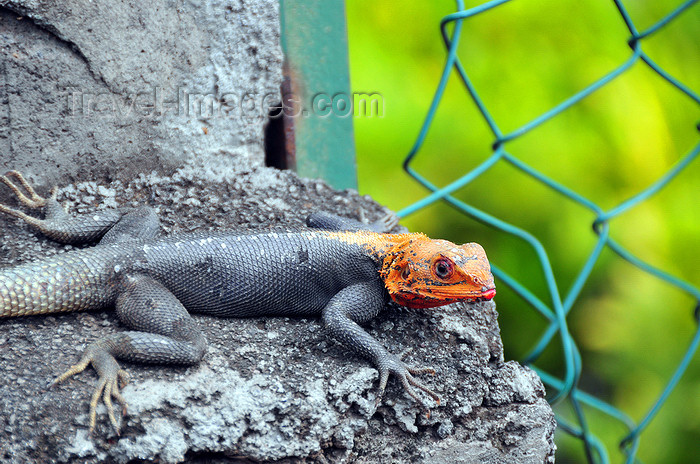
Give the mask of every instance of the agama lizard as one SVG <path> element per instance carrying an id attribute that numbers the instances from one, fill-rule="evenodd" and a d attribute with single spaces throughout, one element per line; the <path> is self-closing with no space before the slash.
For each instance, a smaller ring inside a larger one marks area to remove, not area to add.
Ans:
<path id="1" fill-rule="evenodd" d="M 398 304 L 413 308 L 430 308 L 465 300 L 492 299 L 496 292 L 484 248 L 472 242 L 459 246 L 444 240 L 433 240 L 420 233 L 386 234 L 397 222 L 387 218 L 369 225 L 332 215 L 314 213 L 307 219 L 308 231 L 285 233 L 242 234 L 233 232 L 210 232 L 161 237 L 159 221 L 153 209 L 146 207 L 129 210 L 114 209 L 76 216 L 68 216 L 56 199 L 56 188 L 48 199 L 38 195 L 20 173 L 13 170 L 0 178 L 27 208 L 46 210 L 42 220 L 0 203 L 0 212 L 19 218 L 51 239 L 71 245 L 99 241 L 95 247 L 73 250 L 46 259 L 0 270 L 0 317 L 9 317 L 75 311 L 114 308 L 121 322 L 132 329 L 97 340 L 88 346 L 79 362 L 52 383 L 62 382 L 92 364 L 100 377 L 90 402 L 90 431 L 95 428 L 97 403 L 102 398 L 113 426 L 119 432 L 112 401 L 117 400 L 126 414 L 126 403 L 120 392 L 128 378 L 116 359 L 148 363 L 196 364 L 204 357 L 208 343 L 188 311 L 224 317 L 297 316 L 320 315 L 330 335 L 374 364 L 380 373 L 378 401 L 382 398 L 390 373 L 398 377 L 407 393 L 427 408 L 414 389 L 419 388 L 439 403 L 439 396 L 413 377 L 418 374 L 435 373 L 431 368 L 410 368 L 359 326 L 382 312 L 390 297 Z"/>

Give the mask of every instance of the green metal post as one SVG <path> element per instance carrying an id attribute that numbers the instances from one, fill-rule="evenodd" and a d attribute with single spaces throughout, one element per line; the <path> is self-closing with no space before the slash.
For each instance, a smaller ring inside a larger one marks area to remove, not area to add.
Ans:
<path id="1" fill-rule="evenodd" d="M 323 179 L 337 189 L 357 188 L 357 179 L 353 130 L 353 98 L 350 92 L 347 37 L 344 0 L 280 0 L 282 43 L 286 61 L 287 86 L 283 91 L 283 102 L 286 107 L 292 101 L 295 108 L 291 117 L 285 117 L 286 132 L 293 134 L 293 143 L 287 143 L 287 151 L 300 176 Z"/>

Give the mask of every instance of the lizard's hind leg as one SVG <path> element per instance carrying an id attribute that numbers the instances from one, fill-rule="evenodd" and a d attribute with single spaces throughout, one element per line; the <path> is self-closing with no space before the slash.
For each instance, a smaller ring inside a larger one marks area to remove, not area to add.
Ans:
<path id="1" fill-rule="evenodd" d="M 90 430 L 94 429 L 96 421 L 96 409 L 101 397 L 107 408 L 108 416 L 115 429 L 119 432 L 119 426 L 114 413 L 112 399 L 116 399 L 122 406 L 126 414 L 126 403 L 119 390 L 127 380 L 127 373 L 119 367 L 117 359 L 136 362 L 189 365 L 195 364 L 201 360 L 206 351 L 207 343 L 203 334 L 182 304 L 168 289 L 151 277 L 138 275 L 125 275 L 117 285 L 119 294 L 116 304 L 116 311 L 121 321 L 133 330 L 112 334 L 89 345 L 79 362 L 54 381 L 52 385 L 63 381 L 75 374 L 81 372 L 91 363 L 96 370 L 100 379 L 90 401 Z"/>
<path id="2" fill-rule="evenodd" d="M 99 243 L 106 244 L 140 239 L 141 240 L 151 240 L 157 238 L 160 234 L 160 221 L 154 209 L 148 206 L 143 206 L 124 213 L 120 219 L 102 238 Z"/>
<path id="3" fill-rule="evenodd" d="M 0 204 L 0 212 L 20 219 L 52 240 L 63 243 L 72 244 L 79 244 L 92 242 L 104 235 L 121 217 L 123 213 L 117 210 L 106 210 L 95 213 L 73 216 L 68 215 L 56 199 L 57 189 L 53 188 L 48 198 L 39 196 L 24 177 L 18 171 L 11 171 L 0 177 L 0 181 L 11 189 L 21 204 L 31 209 L 45 209 L 45 219 L 37 218 L 3 204 Z"/>

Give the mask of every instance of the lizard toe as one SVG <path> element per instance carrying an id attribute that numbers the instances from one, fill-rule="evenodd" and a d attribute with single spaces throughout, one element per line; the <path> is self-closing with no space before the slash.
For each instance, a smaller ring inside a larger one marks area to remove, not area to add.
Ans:
<path id="1" fill-rule="evenodd" d="M 411 375 L 407 375 L 407 380 L 410 384 L 421 390 L 430 396 L 437 404 L 439 406 L 441 402 L 441 399 L 439 395 L 422 383 L 420 382 Z M 434 375 L 435 371 L 432 369 L 430 369 Z M 426 371 L 422 369 L 418 371 Z"/>
<path id="2" fill-rule="evenodd" d="M 117 400 L 122 406 L 122 416 L 127 416 L 127 403 L 123 396 L 121 395 L 120 388 L 124 388 L 125 384 L 120 385 L 119 379 L 116 379 L 113 381 L 111 393 L 113 398 Z M 119 371 L 124 373 L 124 371 Z"/>
<path id="3" fill-rule="evenodd" d="M 375 401 L 375 409 L 378 407 L 382 400 L 387 386 L 390 373 L 390 370 L 385 367 L 380 369 L 380 377 L 379 386 L 377 394 Z"/>
<path id="4" fill-rule="evenodd" d="M 94 391 L 89 404 L 90 409 L 89 412 L 89 432 L 93 432 L 96 424 L 96 413 L 97 405 L 105 387 L 107 383 L 107 379 L 105 377 L 101 377 L 98 381 L 97 386 Z"/>
<path id="5" fill-rule="evenodd" d="M 38 195 L 33 188 L 20 172 L 12 170 L 14 171 L 8 171 L 4 176 L 0 176 L 0 181 L 2 182 L 10 188 L 21 203 L 26 206 L 33 209 L 44 207 L 46 204 L 46 199 Z M 9 180 L 12 178 L 16 179 L 19 185 L 11 180 Z M 23 192 L 18 186 L 21 185 L 25 192 Z"/>
<path id="6" fill-rule="evenodd" d="M 421 368 L 417 368 L 407 367 L 407 369 L 411 374 L 415 375 L 419 375 L 426 374 L 435 375 L 436 373 L 435 369 L 434 369 L 430 367 Z"/>
<path id="7" fill-rule="evenodd" d="M 107 413 L 111 424 L 115 428 L 117 435 L 120 435 L 120 427 L 115 416 L 112 398 L 118 401 L 122 406 L 123 415 L 126 411 L 126 403 L 119 390 L 117 377 L 109 380 L 105 384 L 103 394 L 103 401 L 107 409 Z"/>
<path id="8" fill-rule="evenodd" d="M 399 376 L 405 391 L 418 403 L 426 410 L 429 411 L 432 405 L 426 402 L 425 399 L 420 396 L 413 387 L 415 387 L 423 391 L 432 397 L 439 406 L 440 400 L 439 396 L 422 383 L 417 380 L 407 371 L 404 375 Z"/>
<path id="9" fill-rule="evenodd" d="M 114 408 L 113 399 L 117 401 L 122 407 L 122 416 L 125 416 L 127 412 L 127 404 L 119 389 L 119 383 L 116 374 L 114 376 L 108 375 L 102 375 L 99 379 L 96 387 L 92 395 L 89 406 L 89 431 L 93 432 L 96 426 L 97 412 L 97 406 L 101 399 L 106 408 L 109 420 L 118 435 L 120 434 L 120 426 L 115 414 Z"/>
<path id="10" fill-rule="evenodd" d="M 120 387 L 121 388 L 123 389 L 128 383 L 130 379 L 128 372 L 122 369 L 120 369 L 117 373 L 118 378 Z"/>
<path id="11" fill-rule="evenodd" d="M 431 406 L 416 392 L 416 388 L 426 393 L 439 405 L 440 403 L 440 397 L 428 387 L 416 379 L 413 375 L 426 374 L 435 374 L 435 370 L 429 367 L 423 368 L 415 368 L 407 366 L 397 355 L 391 355 L 381 363 L 380 372 L 380 384 L 379 388 L 380 394 L 377 399 L 376 404 L 378 405 L 380 401 L 388 380 L 389 374 L 395 375 L 400 381 L 406 393 L 428 411 Z"/>
<path id="12" fill-rule="evenodd" d="M 64 373 L 53 380 L 49 387 L 50 388 L 66 380 L 72 376 L 81 372 L 84 371 L 90 362 L 89 358 L 84 357 L 81 361 L 76 364 L 72 366 Z"/>
<path id="13" fill-rule="evenodd" d="M 399 224 L 399 217 L 392 213 L 388 213 L 383 217 L 375 221 L 370 225 L 370 229 L 376 232 L 383 233 L 387 233 L 391 231 L 395 227 Z"/>

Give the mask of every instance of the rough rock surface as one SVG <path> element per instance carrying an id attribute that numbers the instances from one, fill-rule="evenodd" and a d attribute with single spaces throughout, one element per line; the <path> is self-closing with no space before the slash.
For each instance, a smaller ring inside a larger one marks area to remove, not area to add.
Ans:
<path id="1" fill-rule="evenodd" d="M 0 1 L 0 160 L 43 182 L 52 183 L 90 179 L 125 180 L 154 169 L 163 174 L 170 174 L 186 162 L 204 163 L 209 157 L 242 159 L 263 164 L 263 129 L 269 106 L 279 99 L 282 68 L 277 0 L 137 1 L 92 0 Z"/>
<path id="2" fill-rule="evenodd" d="M 411 348 L 404 358 L 411 364 L 434 366 L 438 375 L 423 379 L 442 396 L 444 402 L 427 417 L 393 379 L 379 409 L 373 409 L 378 375 L 368 362 L 349 353 L 326 336 L 319 320 L 284 318 L 222 319 L 195 315 L 209 342 L 209 352 L 202 363 L 191 368 L 125 364 L 133 379 L 124 391 L 130 414 L 124 418 L 121 437 L 115 435 L 101 406 L 98 410 L 98 427 L 92 438 L 87 433 L 87 403 L 96 379 L 91 370 L 47 391 L 47 383 L 78 359 L 87 342 L 122 328 L 111 311 L 0 320 L 0 462 L 170 462 L 306 462 L 553 463 L 555 423 L 540 380 L 533 372 L 513 362 L 504 362 L 494 303 L 461 304 L 426 311 L 406 311 L 391 307 L 369 325 L 369 331 L 396 354 Z M 320 181 L 299 179 L 294 173 L 252 166 L 220 183 L 204 179 L 186 167 L 171 177 L 144 174 L 128 183 L 81 183 L 61 188 L 59 197 L 73 212 L 118 205 L 149 204 L 159 209 L 165 233 L 217 228 L 265 230 L 299 228 L 311 210 L 340 211 L 349 216 L 375 219 L 382 213 L 379 205 L 353 192 L 336 192 Z M 14 220 L 0 219 L 0 267 L 70 249 L 42 239 Z"/>

